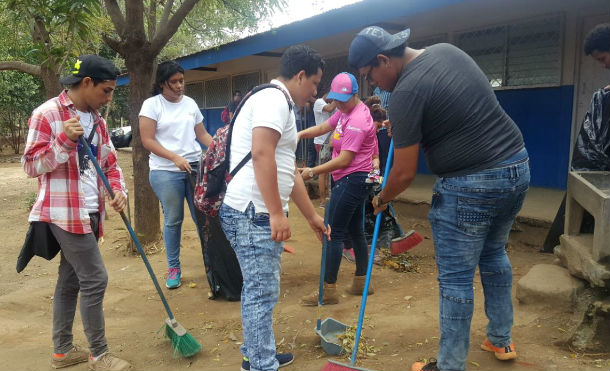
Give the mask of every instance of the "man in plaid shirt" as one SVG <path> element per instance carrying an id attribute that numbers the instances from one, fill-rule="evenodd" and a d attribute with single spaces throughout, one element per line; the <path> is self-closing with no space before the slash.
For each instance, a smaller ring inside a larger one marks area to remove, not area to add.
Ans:
<path id="1" fill-rule="evenodd" d="M 119 70 L 109 61 L 96 55 L 85 55 L 78 58 L 71 75 L 60 80 L 70 88 L 35 109 L 29 121 L 29 130 L 22 165 L 29 176 L 38 178 L 38 194 L 28 221 L 48 223 L 50 233 L 47 238 L 57 240 L 61 250 L 58 279 L 53 301 L 53 331 L 54 353 L 51 360 L 52 368 L 60 368 L 88 361 L 90 370 L 125 370 L 131 367 L 129 363 L 110 354 L 107 348 L 103 310 L 103 303 L 108 277 L 96 240 L 102 235 L 102 222 L 104 214 L 104 190 L 103 185 L 78 138 L 82 137 L 91 143 L 92 150 L 115 192 L 110 204 L 119 213 L 126 207 L 126 190 L 121 170 L 117 164 L 116 153 L 110 141 L 106 123 L 97 110 L 111 101 Z M 82 322 L 89 344 L 90 353 L 73 344 L 72 328 L 79 290 Z"/>

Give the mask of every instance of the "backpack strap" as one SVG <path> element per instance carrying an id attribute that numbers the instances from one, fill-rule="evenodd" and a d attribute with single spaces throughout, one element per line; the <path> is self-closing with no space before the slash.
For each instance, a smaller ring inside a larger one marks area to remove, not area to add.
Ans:
<path id="1" fill-rule="evenodd" d="M 247 93 L 245 97 L 241 100 L 236 109 L 232 119 L 230 123 L 229 131 L 227 140 L 225 157 L 230 165 L 230 148 L 234 123 L 238 114 L 246 101 L 253 95 L 259 91 L 269 88 L 275 88 L 281 91 L 284 95 L 286 99 L 287 103 L 289 107 L 289 112 L 292 112 L 293 107 L 292 106 L 290 98 L 287 92 L 283 89 L 277 85 L 269 83 L 265 83 L 257 86 Z M 250 150 L 248 153 L 230 173 L 231 177 L 234 177 L 237 172 L 252 158 L 252 153 Z"/>

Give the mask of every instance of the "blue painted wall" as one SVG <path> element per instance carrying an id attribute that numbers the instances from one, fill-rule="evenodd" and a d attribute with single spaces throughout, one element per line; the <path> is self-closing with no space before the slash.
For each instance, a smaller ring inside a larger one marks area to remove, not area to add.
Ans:
<path id="1" fill-rule="evenodd" d="M 558 87 L 496 91 L 496 95 L 501 105 L 519 127 L 523 134 L 524 140 L 530 156 L 531 176 L 531 186 L 561 189 L 566 189 L 567 173 L 569 158 L 572 112 L 574 89 L 572 85 Z M 430 174 L 423 155 L 420 149 L 418 168 L 418 173 Z"/>
<path id="2" fill-rule="evenodd" d="M 221 114 L 224 108 L 218 108 L 216 109 L 205 109 L 201 110 L 204 117 L 204 125 L 209 134 L 213 136 L 216 132 L 217 129 L 224 125 L 221 119 Z"/>

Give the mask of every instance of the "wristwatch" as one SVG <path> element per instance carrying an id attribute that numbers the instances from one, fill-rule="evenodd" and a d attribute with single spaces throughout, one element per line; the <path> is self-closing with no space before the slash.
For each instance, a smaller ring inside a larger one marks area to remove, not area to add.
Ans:
<path id="1" fill-rule="evenodd" d="M 379 194 L 376 199 L 376 203 L 375 207 L 379 208 L 380 207 L 384 206 L 389 203 L 388 202 L 384 202 Z"/>
<path id="2" fill-rule="evenodd" d="M 309 178 L 313 178 L 314 176 L 314 174 L 312 168 L 308 168 L 308 174 Z"/>

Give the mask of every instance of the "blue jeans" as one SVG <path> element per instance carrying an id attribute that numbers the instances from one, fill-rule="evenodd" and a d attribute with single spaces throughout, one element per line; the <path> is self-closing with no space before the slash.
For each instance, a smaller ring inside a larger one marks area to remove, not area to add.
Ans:
<path id="1" fill-rule="evenodd" d="M 437 358 L 439 370 L 464 370 L 469 349 L 471 320 L 473 313 L 473 279 L 478 264 L 485 298 L 485 311 L 488 318 L 487 335 L 491 343 L 499 347 L 510 346 L 513 320 L 513 308 L 511 299 L 512 281 L 512 270 L 505 248 L 513 222 L 522 206 L 530 182 L 528 151 L 524 150 L 492 168 L 464 176 L 438 179 L 435 184 L 429 218 L 432 227 L 439 284 L 439 293 L 441 338 Z"/>
<path id="2" fill-rule="evenodd" d="M 333 186 L 329 204 L 328 217 L 331 228 L 331 240 L 328 245 L 325 275 L 325 282 L 331 284 L 336 283 L 342 256 L 344 241 L 348 239 L 354 251 L 357 276 L 362 276 L 366 274 L 368 259 L 368 249 L 364 233 L 363 216 L 363 203 L 367 200 L 372 188 L 372 183 L 366 183 L 368 173 L 358 172 L 348 175 L 338 180 Z"/>
<path id="3" fill-rule="evenodd" d="M 163 211 L 164 219 L 163 236 L 168 264 L 168 268 L 180 268 L 180 261 L 179 257 L 180 253 L 181 231 L 184 214 L 184 200 L 186 199 L 193 220 L 197 226 L 196 215 L 197 211 L 194 206 L 194 191 L 193 186 L 190 180 L 190 174 L 186 172 L 176 172 L 161 170 L 153 170 L 149 172 L 149 181 L 158 199 L 160 200 Z M 197 171 L 196 166 L 193 171 Z"/>
<path id="4" fill-rule="evenodd" d="M 243 276 L 243 284 L 241 296 L 241 305 L 242 327 L 244 342 L 241 347 L 241 352 L 250 362 L 251 370 L 268 371 L 278 370 L 279 364 L 276 358 L 276 348 L 273 330 L 273 310 L 279 298 L 280 287 L 281 256 L 283 249 L 283 243 L 272 241 L 269 214 L 265 213 L 256 213 L 254 206 L 251 202 L 244 213 L 223 204 L 220 210 L 220 216 L 222 227 L 230 244 L 235 251 Z"/>

